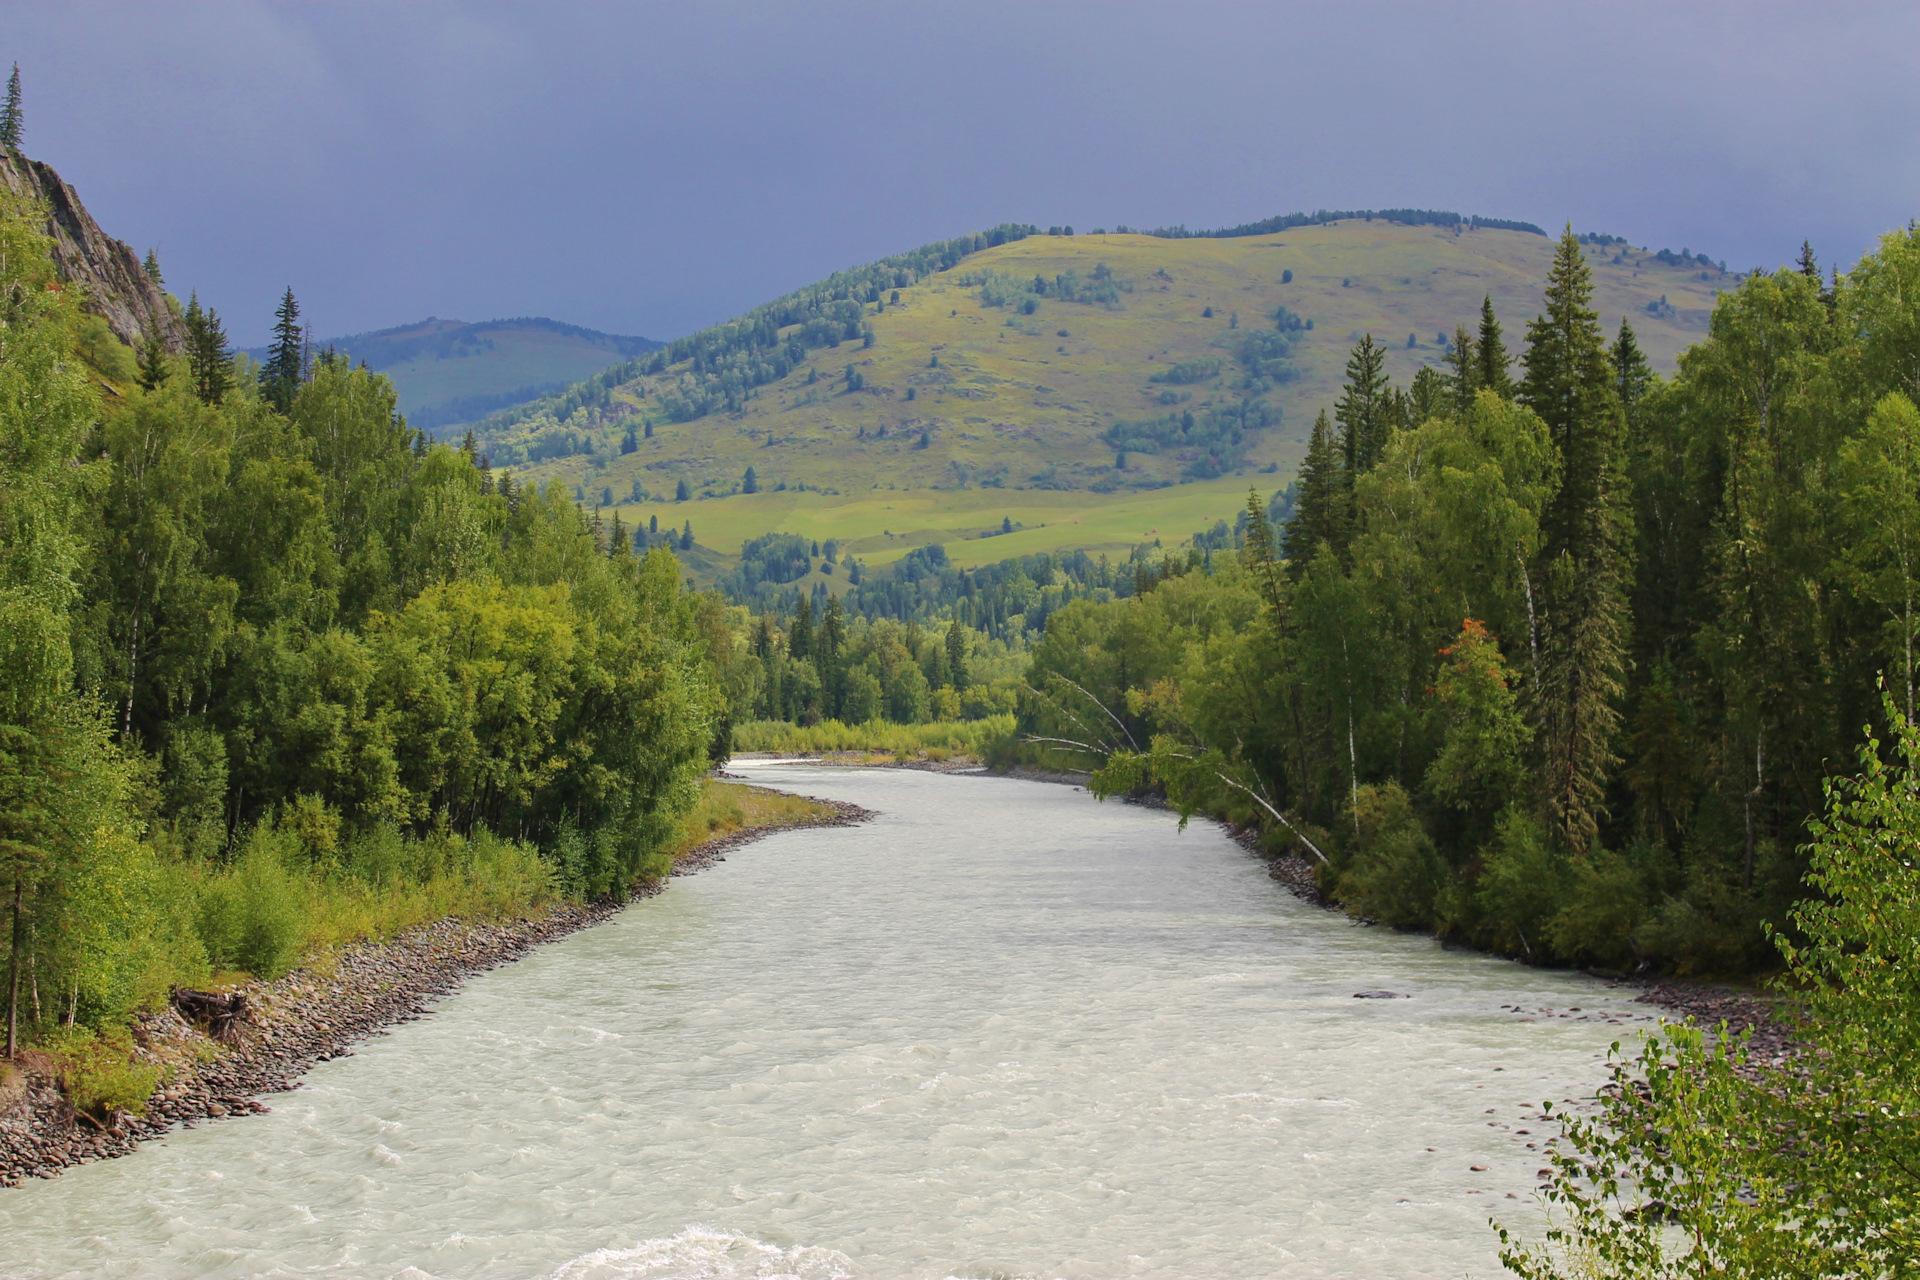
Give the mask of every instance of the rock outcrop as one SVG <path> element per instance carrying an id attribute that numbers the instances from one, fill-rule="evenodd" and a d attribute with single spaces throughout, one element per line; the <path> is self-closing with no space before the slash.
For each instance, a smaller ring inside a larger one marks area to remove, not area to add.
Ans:
<path id="1" fill-rule="evenodd" d="M 128 244 L 105 235 L 72 188 L 49 166 L 0 147 L 0 182 L 11 192 L 42 203 L 48 212 L 46 230 L 54 242 L 53 257 L 62 279 L 83 289 L 85 309 L 104 318 L 112 332 L 131 347 L 141 345 L 148 330 L 157 327 L 171 351 L 182 351 L 186 330 L 160 288 L 147 275 L 138 254 Z"/>

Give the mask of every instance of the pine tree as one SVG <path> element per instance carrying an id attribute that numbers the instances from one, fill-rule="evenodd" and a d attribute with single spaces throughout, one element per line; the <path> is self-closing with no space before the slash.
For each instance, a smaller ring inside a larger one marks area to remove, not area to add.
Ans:
<path id="1" fill-rule="evenodd" d="M 15 61 L 8 81 L 4 105 L 0 107 L 0 146 L 17 152 L 21 147 L 24 127 L 20 70 Z"/>
<path id="2" fill-rule="evenodd" d="M 216 312 L 210 308 L 203 309 L 198 302 L 197 292 L 192 294 L 185 315 L 190 380 L 195 394 L 204 404 L 217 405 L 232 386 L 232 366 L 226 336 Z"/>
<path id="3" fill-rule="evenodd" d="M 1503 342 L 1501 327 L 1491 303 L 1490 294 L 1483 296 L 1479 333 L 1476 345 L 1476 355 L 1479 370 L 1477 389 L 1491 390 L 1504 399 L 1510 399 L 1515 395 L 1509 367 L 1510 361 Z"/>
<path id="4" fill-rule="evenodd" d="M 155 391 L 167 381 L 171 372 L 167 362 L 168 353 L 157 327 L 146 333 L 138 358 L 137 382 L 148 392 Z"/>
<path id="5" fill-rule="evenodd" d="M 143 267 L 145 273 L 151 282 L 158 287 L 164 287 L 165 283 L 155 248 L 150 247 L 144 260 Z"/>
<path id="6" fill-rule="evenodd" d="M 1593 290 L 1590 270 L 1570 225 L 1559 242 L 1546 290 L 1547 311 L 1529 324 L 1521 398 L 1544 422 L 1561 464 L 1560 484 L 1541 521 L 1544 615 L 1541 637 L 1541 686 L 1536 695 L 1546 808 L 1555 834 L 1570 853 L 1583 854 L 1596 839 L 1619 723 L 1629 623 L 1626 597 L 1630 528 L 1623 448 L 1623 424 L 1615 371 L 1590 302 Z"/>
<path id="7" fill-rule="evenodd" d="M 1375 344 L 1369 332 L 1353 349 L 1346 367 L 1347 381 L 1335 409 L 1335 420 L 1341 425 L 1341 444 L 1345 465 L 1345 480 L 1349 490 L 1354 479 L 1374 466 L 1385 446 L 1388 380 L 1384 370 L 1384 349 Z"/>
<path id="8" fill-rule="evenodd" d="M 1330 545 L 1337 554 L 1345 554 L 1345 486 L 1340 455 L 1334 444 L 1326 412 L 1322 408 L 1311 430 L 1307 454 L 1299 472 L 1293 513 L 1284 531 L 1284 547 L 1287 572 L 1296 582 L 1313 559 L 1322 543 Z"/>
<path id="9" fill-rule="evenodd" d="M 289 285 L 275 313 L 275 323 L 268 357 L 259 374 L 260 385 L 267 401 L 282 413 L 289 413 L 301 382 L 304 350 L 304 336 L 299 322 L 300 308 Z"/>
<path id="10" fill-rule="evenodd" d="M 1449 383 L 1455 415 L 1464 417 L 1471 407 L 1481 385 L 1477 339 L 1465 325 L 1456 325 L 1452 348 L 1446 359 L 1450 368 Z"/>

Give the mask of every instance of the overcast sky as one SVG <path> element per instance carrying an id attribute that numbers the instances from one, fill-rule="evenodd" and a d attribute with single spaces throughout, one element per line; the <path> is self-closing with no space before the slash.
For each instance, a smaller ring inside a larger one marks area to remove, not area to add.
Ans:
<path id="1" fill-rule="evenodd" d="M 531 314 L 665 339 L 731 315 L 837 268 L 998 222 L 1221 226 L 1299 209 L 1421 206 L 1610 232 L 1647 246 L 1704 251 L 1737 269 L 1786 262 L 1809 237 L 1824 260 L 1847 262 L 1920 211 L 1920 4 L 1895 4 L 1251 3 L 631 4 L 168 4 L 0 3 L 0 62 L 19 60 L 25 85 L 26 152 L 57 167 L 112 235 L 159 251 L 172 289 L 197 288 L 242 343 L 263 341 L 281 288 L 293 286 L 318 334 L 329 337 L 438 315 L 473 320 Z"/>

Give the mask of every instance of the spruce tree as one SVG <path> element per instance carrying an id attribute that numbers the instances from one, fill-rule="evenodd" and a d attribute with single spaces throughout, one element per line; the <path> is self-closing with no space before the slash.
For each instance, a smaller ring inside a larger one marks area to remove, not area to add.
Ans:
<path id="1" fill-rule="evenodd" d="M 1796 264 L 1800 272 L 1812 280 L 1817 286 L 1823 283 L 1822 275 L 1809 239 L 1803 241 Z"/>
<path id="2" fill-rule="evenodd" d="M 947 663 L 952 685 L 956 692 L 964 692 L 968 686 L 965 637 L 961 624 L 957 618 L 950 622 L 945 639 Z"/>
<path id="3" fill-rule="evenodd" d="M 1424 366 L 1416 372 L 1407 399 L 1408 414 L 1406 425 L 1417 426 L 1446 413 L 1451 407 L 1451 393 L 1450 380 L 1431 366 Z"/>
<path id="4" fill-rule="evenodd" d="M 1247 526 L 1241 554 L 1243 564 L 1253 578 L 1255 586 L 1270 608 L 1277 614 L 1283 609 L 1283 599 L 1280 586 L 1277 548 L 1271 524 L 1258 492 L 1250 489 L 1247 507 Z M 1136 593 L 1141 594 L 1151 581 L 1150 577 L 1143 578 L 1136 565 Z M 1148 566 L 1145 574 L 1151 575 L 1152 569 Z"/>
<path id="5" fill-rule="evenodd" d="M 788 655 L 795 660 L 812 657 L 813 640 L 812 612 L 808 596 L 802 592 L 799 598 L 795 614 L 788 630 Z"/>
<path id="6" fill-rule="evenodd" d="M 265 399 L 282 413 L 289 413 L 301 382 L 304 359 L 304 336 L 299 322 L 300 308 L 289 285 L 275 313 L 275 323 L 268 358 L 261 370 L 259 380 Z"/>
<path id="7" fill-rule="evenodd" d="M 755 468 L 750 465 L 745 470 L 742 483 L 742 494 L 755 494 L 760 490 Z"/>
<path id="8" fill-rule="evenodd" d="M 143 262 L 143 269 L 150 281 L 157 287 L 164 287 L 165 283 L 155 248 L 150 247 Z"/>
<path id="9" fill-rule="evenodd" d="M 625 528 L 618 509 L 614 513 L 610 538 L 609 554 L 610 558 L 618 559 L 630 553 L 631 549 L 631 540 Z"/>
<path id="10" fill-rule="evenodd" d="M 1488 294 L 1483 296 L 1479 333 L 1476 345 L 1476 356 L 1478 363 L 1478 389 L 1491 390 L 1504 399 L 1512 399 L 1514 392 L 1509 366 L 1509 360 L 1502 337 L 1502 330 Z"/>
<path id="11" fill-rule="evenodd" d="M 1354 478 L 1371 469 L 1384 449 L 1387 428 L 1388 380 L 1384 370 L 1384 349 L 1375 344 L 1369 332 L 1353 349 L 1346 367 L 1347 382 L 1335 407 L 1335 419 L 1341 426 L 1341 444 L 1345 465 L 1345 481 L 1350 490 Z"/>
<path id="12" fill-rule="evenodd" d="M 0 145 L 17 152 L 21 147 L 24 127 L 20 70 L 15 61 L 8 81 L 4 105 L 0 105 Z"/>
<path id="13" fill-rule="evenodd" d="M 1445 360 L 1452 371 L 1448 376 L 1455 415 L 1463 417 L 1471 407 L 1481 385 L 1478 357 L 1478 343 L 1473 333 L 1464 324 L 1456 325 L 1452 349 Z"/>
<path id="14" fill-rule="evenodd" d="M 838 598 L 828 593 L 827 602 L 816 639 L 816 667 L 819 674 L 826 714 L 831 717 L 839 717 L 843 705 L 844 680 L 841 658 L 846 636 L 843 610 Z"/>
<path id="15" fill-rule="evenodd" d="M 1636 337 L 1627 320 L 1623 315 L 1618 335 L 1610 354 L 1615 380 L 1616 393 L 1629 422 L 1633 421 L 1638 405 L 1650 384 L 1652 375 L 1649 363 L 1638 346 Z"/>
<path id="16" fill-rule="evenodd" d="M 1324 407 L 1317 417 L 1310 434 L 1308 450 L 1297 479 L 1295 506 L 1283 534 L 1287 574 L 1296 582 L 1314 558 L 1321 543 L 1329 544 L 1338 555 L 1346 549 L 1345 493 L 1340 452 L 1336 449 Z"/>
<path id="17" fill-rule="evenodd" d="M 155 391 L 167 381 L 171 371 L 167 363 L 167 351 L 156 326 L 146 334 L 138 358 L 137 382 L 148 392 Z"/>
<path id="18" fill-rule="evenodd" d="M 193 391 L 202 402 L 211 405 L 218 404 L 232 386 L 231 356 L 221 322 L 213 309 L 199 306 L 197 292 L 192 294 L 185 315 L 189 372 Z"/>
<path id="19" fill-rule="evenodd" d="M 694 535 L 689 519 L 684 524 L 679 540 L 679 550 L 688 551 L 692 550 L 695 544 Z"/>
<path id="20" fill-rule="evenodd" d="M 1623 685 L 1629 623 L 1626 595 L 1629 567 L 1630 516 L 1625 472 L 1623 423 L 1614 369 L 1591 301 L 1593 285 L 1585 257 L 1569 226 L 1559 242 L 1546 290 L 1547 311 L 1529 324 L 1521 398 L 1544 422 L 1560 463 L 1560 486 L 1542 514 L 1540 558 L 1545 601 L 1541 640 L 1541 686 L 1535 693 L 1546 813 L 1562 846 L 1575 855 L 1585 854 L 1596 838 L 1620 720 L 1618 701 Z"/>

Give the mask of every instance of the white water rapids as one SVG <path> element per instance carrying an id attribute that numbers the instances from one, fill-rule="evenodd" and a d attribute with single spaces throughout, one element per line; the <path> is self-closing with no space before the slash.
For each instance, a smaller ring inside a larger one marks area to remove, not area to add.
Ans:
<path id="1" fill-rule="evenodd" d="M 1551 1125 L 1529 1120 L 1540 1101 L 1591 1096 L 1608 1046 L 1650 1011 L 1595 980 L 1453 951 L 1300 903 L 1217 830 L 1053 784 L 759 763 L 733 766 L 765 784 L 852 800 L 881 814 L 867 826 L 775 834 L 597 926 L 474 979 L 428 1016 L 313 1069 L 297 1092 L 267 1097 L 273 1111 L 182 1130 L 126 1156 L 0 1193 L 0 1273 L 10 1277 L 367 1277 L 610 1280 L 646 1277 L 1364 1277 L 1368 1280 L 1500 1275 L 1489 1216 L 1536 1231 L 1534 1191 Z M 1354 999 L 1376 989 L 1411 999 Z"/>

